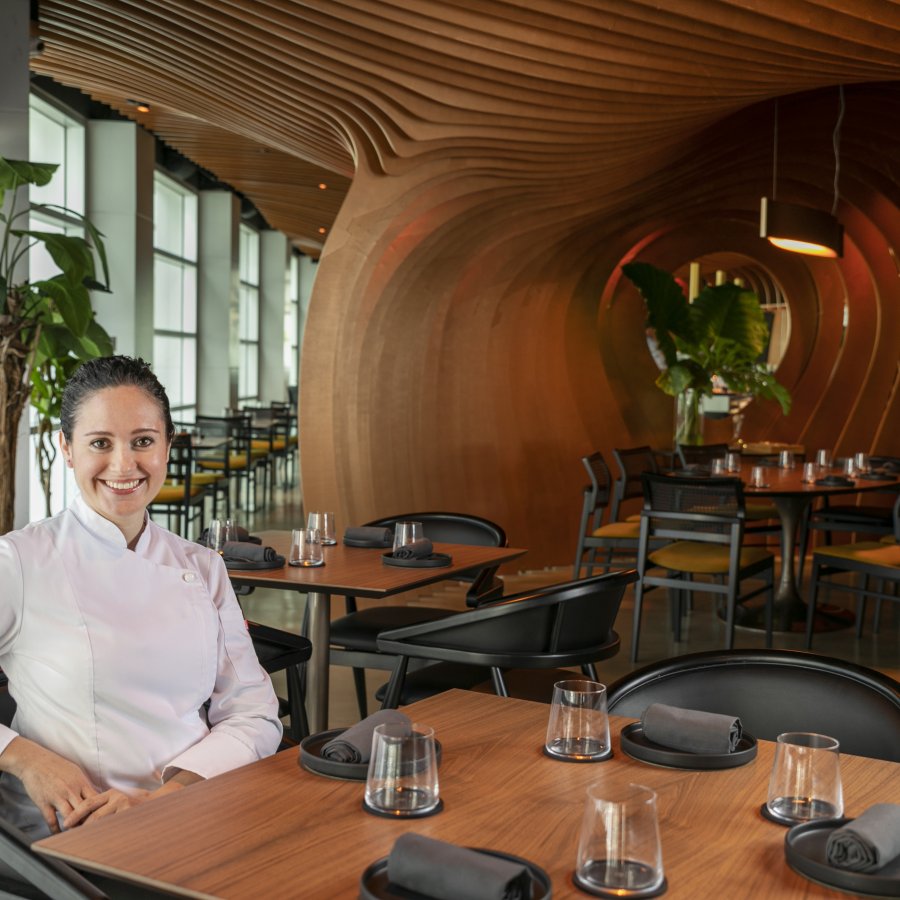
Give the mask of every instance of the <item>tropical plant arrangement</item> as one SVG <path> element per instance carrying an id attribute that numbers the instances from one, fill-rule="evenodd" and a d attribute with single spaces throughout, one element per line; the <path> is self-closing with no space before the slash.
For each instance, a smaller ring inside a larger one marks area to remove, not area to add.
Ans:
<path id="1" fill-rule="evenodd" d="M 85 217 L 61 207 L 27 203 L 23 190 L 27 185 L 44 186 L 51 180 L 58 165 L 0 159 L 0 259 L 0 535 L 12 529 L 14 520 L 16 451 L 19 424 L 29 400 L 37 411 L 39 420 L 35 440 L 47 508 L 50 513 L 50 467 L 57 452 L 53 440 L 53 420 L 59 416 L 61 393 L 70 374 L 82 361 L 113 352 L 111 337 L 94 319 L 89 290 L 108 290 L 108 268 L 101 234 Z M 27 228 L 29 212 L 42 209 L 63 209 L 67 216 L 84 227 L 87 238 Z M 59 273 L 42 281 L 17 280 L 16 268 L 35 243 L 43 244 Z M 102 280 L 98 280 L 95 262 L 95 251 L 102 271 Z"/>
<path id="2" fill-rule="evenodd" d="M 776 400 L 785 414 L 790 410 L 791 398 L 787 389 L 776 380 L 760 357 L 767 345 L 769 331 L 756 294 L 732 282 L 703 288 L 693 302 L 689 302 L 679 284 L 670 273 L 644 262 L 630 262 L 621 269 L 642 294 L 647 311 L 646 327 L 653 332 L 661 359 L 665 363 L 656 381 L 657 387 L 678 400 L 675 434 L 676 444 L 702 444 L 701 397 L 713 395 L 714 378 L 721 381 L 731 393 Z"/>

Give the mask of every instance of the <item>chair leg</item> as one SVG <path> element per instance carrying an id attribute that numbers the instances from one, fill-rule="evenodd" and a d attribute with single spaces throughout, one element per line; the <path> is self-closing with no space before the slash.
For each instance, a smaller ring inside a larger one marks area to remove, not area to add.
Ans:
<path id="1" fill-rule="evenodd" d="M 811 649 L 814 628 L 815 614 L 818 593 L 820 564 L 816 563 L 814 556 L 811 571 L 810 580 L 809 595 L 807 605 L 806 640 L 806 648 Z"/>
<path id="2" fill-rule="evenodd" d="M 382 709 L 394 709 L 398 707 L 409 663 L 409 657 L 400 656 L 397 660 L 386 689 Z"/>
<path id="3" fill-rule="evenodd" d="M 361 668 L 352 668 L 354 687 L 361 720 L 367 717 L 367 701 L 365 675 L 365 670 Z"/>
<path id="4" fill-rule="evenodd" d="M 765 603 L 765 611 L 766 649 L 772 649 L 773 645 L 774 594 L 774 571 L 770 570 L 767 575 L 766 582 L 768 586 Z"/>
<path id="5" fill-rule="evenodd" d="M 505 697 L 509 696 L 501 670 L 497 667 L 491 667 L 491 674 L 493 685 L 495 692 L 498 696 Z"/>
<path id="6" fill-rule="evenodd" d="M 728 591 L 726 595 L 726 650 L 732 650 L 734 645 L 734 622 L 738 591 L 738 577 L 735 573 L 735 577 L 729 579 Z"/>
<path id="7" fill-rule="evenodd" d="M 301 666 L 293 666 L 286 669 L 286 674 L 290 712 L 290 737 L 298 743 L 309 734 L 309 725 L 304 702 L 304 684 L 299 670 Z"/>
<path id="8" fill-rule="evenodd" d="M 639 643 L 639 638 L 642 610 L 643 588 L 643 580 L 641 576 L 635 584 L 634 597 L 633 632 L 631 654 L 631 662 L 633 663 L 637 661 Z"/>
<path id="9" fill-rule="evenodd" d="M 594 663 L 590 662 L 581 666 L 582 672 L 588 679 L 595 682 L 599 682 L 597 671 Z"/>

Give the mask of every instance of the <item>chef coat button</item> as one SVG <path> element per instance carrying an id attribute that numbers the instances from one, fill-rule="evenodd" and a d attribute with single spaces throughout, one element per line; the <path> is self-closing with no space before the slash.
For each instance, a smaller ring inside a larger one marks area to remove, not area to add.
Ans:
<path id="1" fill-rule="evenodd" d="M 183 574 L 183 580 L 188 583 L 193 583 L 196 579 L 196 575 L 192 572 L 187 572 Z"/>

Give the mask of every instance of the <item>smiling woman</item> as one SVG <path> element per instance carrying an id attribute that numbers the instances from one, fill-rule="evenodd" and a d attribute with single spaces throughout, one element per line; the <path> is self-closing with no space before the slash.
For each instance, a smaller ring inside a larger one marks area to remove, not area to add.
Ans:
<path id="1" fill-rule="evenodd" d="M 275 752 L 281 735 L 277 701 L 267 674 L 260 667 L 221 557 L 206 548 L 186 541 L 150 521 L 145 510 L 164 480 L 173 428 L 165 391 L 145 361 L 118 356 L 86 362 L 68 382 L 62 405 L 60 445 L 81 492 L 67 511 L 0 538 L 0 663 L 18 707 L 11 728 L 0 725 L 0 803 L 2 814 L 33 837 L 90 822 Z"/>

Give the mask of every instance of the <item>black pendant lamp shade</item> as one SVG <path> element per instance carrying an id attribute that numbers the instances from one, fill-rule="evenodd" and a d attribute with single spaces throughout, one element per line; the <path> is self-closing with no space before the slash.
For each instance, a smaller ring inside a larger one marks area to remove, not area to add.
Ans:
<path id="1" fill-rule="evenodd" d="M 760 236 L 781 249 L 804 254 L 829 258 L 839 258 L 843 256 L 843 227 L 834 216 L 825 211 L 791 203 L 786 203 L 763 197 L 761 201 L 760 218 Z"/>

